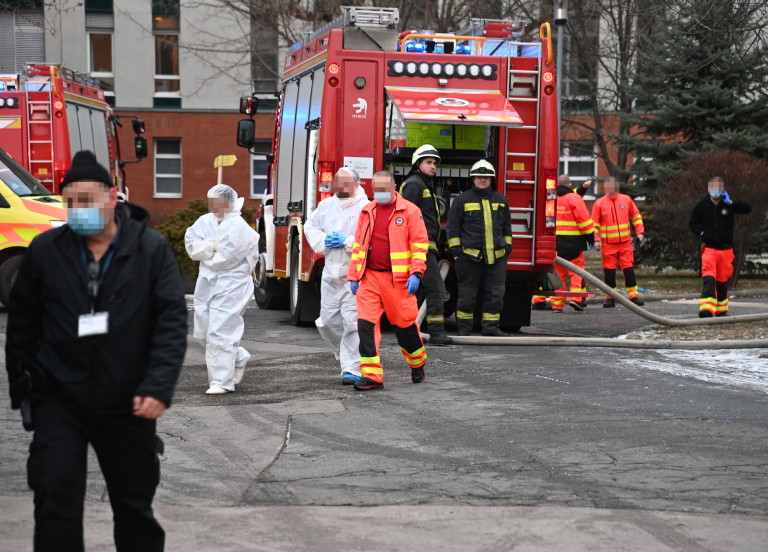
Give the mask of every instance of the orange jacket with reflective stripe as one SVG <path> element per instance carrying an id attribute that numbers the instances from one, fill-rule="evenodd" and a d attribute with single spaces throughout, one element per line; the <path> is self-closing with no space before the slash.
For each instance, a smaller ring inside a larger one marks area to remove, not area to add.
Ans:
<path id="1" fill-rule="evenodd" d="M 427 230 L 419 208 L 396 193 L 396 203 L 388 224 L 390 257 L 392 265 L 393 280 L 404 281 L 412 274 L 418 273 L 423 275 L 426 269 L 426 257 L 429 245 Z M 367 259 L 377 210 L 378 202 L 372 201 L 360 212 L 351 261 L 347 278 L 350 282 L 362 280 L 367 264 Z"/>
<path id="2" fill-rule="evenodd" d="M 588 209 L 583 199 L 569 188 L 562 186 L 558 186 L 556 225 L 556 248 L 558 255 L 568 260 L 578 257 L 582 251 L 587 250 L 589 244 L 593 242 L 593 222 Z"/>
<path id="3" fill-rule="evenodd" d="M 593 206 L 592 213 L 592 219 L 596 230 L 595 237 L 595 242 L 618 243 L 627 242 L 631 240 L 630 224 L 633 225 L 637 234 L 644 234 L 644 227 L 641 215 L 633 200 L 627 195 L 618 193 L 613 199 L 606 195 L 597 200 Z"/>

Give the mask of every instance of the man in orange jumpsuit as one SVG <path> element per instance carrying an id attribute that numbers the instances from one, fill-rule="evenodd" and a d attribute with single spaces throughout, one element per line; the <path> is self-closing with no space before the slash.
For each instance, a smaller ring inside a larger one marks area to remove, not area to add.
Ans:
<path id="1" fill-rule="evenodd" d="M 556 247 L 557 255 L 584 269 L 585 262 L 584 253 L 594 241 L 593 221 L 582 197 L 571 189 L 570 176 L 562 175 L 558 177 L 556 227 Z M 570 275 L 570 291 L 585 292 L 582 277 L 559 265 L 555 266 L 563 286 L 557 291 L 564 291 L 567 287 L 567 279 Z M 553 313 L 562 313 L 566 302 L 565 296 L 553 296 L 551 300 Z M 583 311 L 586 305 L 585 298 L 571 300 L 568 304 L 577 311 Z"/>
<path id="2" fill-rule="evenodd" d="M 388 171 L 380 171 L 373 175 L 374 200 L 360 212 L 348 277 L 352 293 L 357 297 L 361 380 L 353 385 L 356 390 L 365 391 L 383 387 L 383 371 L 379 354 L 381 316 L 384 312 L 393 327 L 403 355 L 410 368 L 413 384 L 424 381 L 427 356 L 417 323 L 418 307 L 415 295 L 426 268 L 426 259 L 429 243 L 427 231 L 419 208 L 395 192 L 395 182 Z"/>
<path id="3" fill-rule="evenodd" d="M 634 226 L 638 241 L 642 243 L 644 239 L 644 226 L 639 210 L 631 198 L 627 195 L 619 193 L 619 185 L 612 176 L 604 182 L 605 195 L 596 201 L 592 210 L 592 220 L 597 231 L 595 235 L 595 249 L 602 252 L 602 259 L 605 283 L 615 289 L 617 264 L 622 268 L 628 298 L 639 307 L 645 304 L 639 297 L 636 278 L 634 270 L 634 255 L 632 246 L 630 225 Z M 609 308 L 615 307 L 615 300 L 607 295 L 602 307 Z"/>

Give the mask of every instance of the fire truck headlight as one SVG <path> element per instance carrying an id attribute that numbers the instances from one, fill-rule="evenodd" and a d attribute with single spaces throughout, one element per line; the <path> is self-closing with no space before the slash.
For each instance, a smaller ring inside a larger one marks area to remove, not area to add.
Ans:
<path id="1" fill-rule="evenodd" d="M 485 78 L 491 78 L 493 75 L 495 68 L 495 66 L 491 65 L 483 65 L 482 68 L 482 76 Z"/>
<path id="2" fill-rule="evenodd" d="M 442 70 L 442 65 L 439 63 L 433 63 L 431 67 L 432 74 L 435 76 L 439 76 L 441 74 Z"/>
<path id="3" fill-rule="evenodd" d="M 405 65 L 402 61 L 397 61 L 393 63 L 392 68 L 394 72 L 398 74 L 402 74 L 403 73 L 405 69 Z"/>
<path id="4" fill-rule="evenodd" d="M 419 70 L 420 74 L 425 76 L 429 74 L 430 67 L 428 63 L 423 63 L 419 64 Z"/>
<path id="5" fill-rule="evenodd" d="M 480 74 L 480 68 L 478 65 L 472 64 L 474 65 L 469 66 L 469 73 L 472 78 L 477 78 Z"/>
<path id="6" fill-rule="evenodd" d="M 4 107 L 5 105 L 5 99 L 1 98 L 0 99 L 0 108 Z"/>
<path id="7" fill-rule="evenodd" d="M 462 78 L 466 76 L 468 70 L 467 66 L 462 64 L 463 65 L 458 65 L 456 68 L 456 72 L 457 76 Z"/>
<path id="8" fill-rule="evenodd" d="M 417 64 L 414 62 L 408 62 L 406 66 L 406 70 L 409 75 L 415 75 L 417 71 Z"/>
<path id="9" fill-rule="evenodd" d="M 444 74 L 449 77 L 454 75 L 455 71 L 455 66 L 450 64 L 446 64 L 443 68 Z"/>

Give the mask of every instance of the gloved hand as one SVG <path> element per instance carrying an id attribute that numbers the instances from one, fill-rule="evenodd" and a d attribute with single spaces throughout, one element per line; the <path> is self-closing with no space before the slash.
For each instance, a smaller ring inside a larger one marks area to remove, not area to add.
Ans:
<path id="1" fill-rule="evenodd" d="M 729 195 L 727 191 L 724 190 L 721 196 L 721 198 L 726 205 L 730 205 L 732 204 L 732 200 Z"/>
<path id="2" fill-rule="evenodd" d="M 345 238 L 343 235 L 338 232 L 333 232 L 330 234 L 326 235 L 325 242 L 326 247 L 330 249 L 336 248 L 343 247 Z"/>
<path id="3" fill-rule="evenodd" d="M 356 295 L 357 292 L 360 284 L 359 285 L 359 281 L 351 281 L 350 284 L 350 288 L 353 295 Z"/>
<path id="4" fill-rule="evenodd" d="M 413 295 L 418 290 L 420 283 L 420 279 L 418 275 L 412 274 L 408 279 L 406 285 L 407 290 L 409 295 Z"/>

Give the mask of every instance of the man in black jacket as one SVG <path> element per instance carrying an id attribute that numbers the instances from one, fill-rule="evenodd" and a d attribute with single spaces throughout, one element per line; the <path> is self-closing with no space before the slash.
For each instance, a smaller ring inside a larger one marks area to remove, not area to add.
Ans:
<path id="1" fill-rule="evenodd" d="M 444 286 L 439 270 L 440 216 L 433 186 L 433 181 L 440 158 L 438 152 L 433 146 L 426 144 L 416 149 L 412 157 L 412 169 L 400 189 L 401 196 L 420 208 L 429 238 L 429 247 L 426 263 L 427 268 L 422 281 L 426 304 L 426 317 L 430 338 L 429 343 L 437 345 L 445 345 L 453 342 L 445 331 L 444 308 Z"/>
<path id="2" fill-rule="evenodd" d="M 481 282 L 483 286 L 482 323 L 482 333 L 486 336 L 505 337 L 509 335 L 500 329 L 500 316 L 506 287 L 507 259 L 512 250 L 512 233 L 509 206 L 505 195 L 495 190 L 492 185 L 495 175 L 494 167 L 487 160 L 480 160 L 473 165 L 469 173 L 473 186 L 454 200 L 449 212 L 447 229 L 448 245 L 456 260 L 455 267 L 459 291 L 456 314 L 459 337 L 469 335 L 473 325 L 477 295 Z"/>
<path id="3" fill-rule="evenodd" d="M 164 531 L 153 515 L 151 504 L 159 478 L 159 460 L 162 444 L 155 432 L 156 421 L 169 405 L 186 350 L 187 310 L 179 273 L 171 248 L 160 235 L 147 227 L 148 213 L 135 206 L 119 203 L 109 174 L 88 151 L 78 153 L 60 185 L 68 210 L 68 224 L 37 236 L 31 243 L 10 296 L 6 348 L 6 364 L 9 375 L 12 408 L 23 408 L 26 428 L 35 425 L 28 463 L 28 482 L 35 495 L 34 551 L 83 551 L 83 513 L 88 443 L 93 446 L 106 482 L 114 516 L 116 550 L 121 551 L 161 551 L 164 547 Z"/>
<path id="4" fill-rule="evenodd" d="M 746 214 L 751 212 L 751 206 L 744 201 L 732 200 L 724 187 L 724 180 L 720 177 L 712 177 L 708 183 L 708 194 L 695 207 L 690 217 L 689 226 L 694 233 L 701 238 L 702 273 L 703 281 L 700 303 L 699 317 L 726 316 L 728 312 L 728 296 L 727 283 L 733 272 L 733 231 L 735 214 Z"/>

